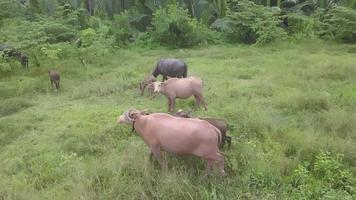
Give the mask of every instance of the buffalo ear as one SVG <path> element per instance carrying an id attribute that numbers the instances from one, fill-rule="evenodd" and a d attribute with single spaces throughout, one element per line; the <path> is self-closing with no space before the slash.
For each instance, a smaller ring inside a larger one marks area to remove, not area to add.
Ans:
<path id="1" fill-rule="evenodd" d="M 144 110 L 139 113 L 143 115 L 149 115 L 151 113 L 147 111 L 147 109 Z"/>
<path id="2" fill-rule="evenodd" d="M 129 117 L 134 120 L 137 118 L 140 113 L 140 111 L 139 113 L 136 109 L 135 111 L 131 111 L 129 114 Z"/>
<path id="3" fill-rule="evenodd" d="M 150 79 L 149 77 L 150 82 L 155 82 L 156 80 L 154 76 L 152 75 L 150 75 Z"/>
<path id="4" fill-rule="evenodd" d="M 161 85 L 161 87 L 166 87 L 167 85 L 166 81 L 165 83 L 164 81 Z"/>

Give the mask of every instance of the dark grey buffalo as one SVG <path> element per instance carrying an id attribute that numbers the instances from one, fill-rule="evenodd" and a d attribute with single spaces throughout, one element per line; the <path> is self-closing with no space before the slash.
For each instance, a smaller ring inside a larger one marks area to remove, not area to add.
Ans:
<path id="1" fill-rule="evenodd" d="M 49 69 L 51 70 L 48 70 L 49 77 L 51 82 L 51 86 L 53 87 L 53 84 L 55 86 L 57 90 L 59 89 L 60 75 L 58 71 L 54 69 Z"/>
<path id="2" fill-rule="evenodd" d="M 178 78 L 187 77 L 187 65 L 181 60 L 179 59 L 170 58 L 166 59 L 163 59 L 159 60 L 156 66 L 152 72 L 152 74 L 155 78 L 161 74 L 163 77 L 162 82 L 168 79 L 167 77 L 176 77 Z"/>

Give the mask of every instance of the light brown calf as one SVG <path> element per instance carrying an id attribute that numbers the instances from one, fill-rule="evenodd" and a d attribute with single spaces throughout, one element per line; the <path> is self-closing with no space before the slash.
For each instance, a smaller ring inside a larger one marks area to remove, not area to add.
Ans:
<path id="1" fill-rule="evenodd" d="M 168 101 L 168 112 L 173 112 L 175 108 L 175 102 L 176 98 L 183 99 L 190 98 L 188 97 L 194 96 L 196 103 L 196 107 L 203 103 L 203 105 L 206 111 L 207 110 L 207 106 L 205 100 L 204 102 L 203 93 L 203 82 L 200 78 L 194 77 L 190 77 L 186 78 L 171 78 L 164 82 L 154 82 L 154 91 L 157 92 L 164 94 L 167 97 Z"/>

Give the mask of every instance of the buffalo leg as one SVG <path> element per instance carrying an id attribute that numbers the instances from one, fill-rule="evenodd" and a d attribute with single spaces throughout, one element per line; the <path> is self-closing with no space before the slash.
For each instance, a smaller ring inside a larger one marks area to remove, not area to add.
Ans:
<path id="1" fill-rule="evenodd" d="M 150 151 L 149 154 L 149 160 L 152 161 L 153 155 L 152 151 Z"/>
<path id="2" fill-rule="evenodd" d="M 208 176 L 210 174 L 212 167 L 214 163 L 214 160 L 206 159 L 207 165 L 205 175 Z"/>
<path id="3" fill-rule="evenodd" d="M 171 99 L 171 112 L 174 112 L 175 108 L 175 98 Z"/>
<path id="4" fill-rule="evenodd" d="M 141 87 L 141 96 L 143 96 L 145 88 L 146 88 L 146 84 L 143 84 Z"/>
<path id="5" fill-rule="evenodd" d="M 225 144 L 225 138 L 222 138 L 222 139 L 221 143 L 219 147 L 221 148 L 219 149 L 223 149 Z"/>
<path id="6" fill-rule="evenodd" d="M 168 99 L 168 112 L 171 112 L 171 99 L 170 98 L 166 98 Z"/>
<path id="7" fill-rule="evenodd" d="M 162 155 L 161 148 L 158 146 L 154 147 L 152 147 L 150 148 L 152 153 L 158 161 L 163 169 L 164 167 L 165 169 L 165 165 Z"/>
<path id="8" fill-rule="evenodd" d="M 150 99 L 154 98 L 153 97 L 154 91 L 150 88 L 148 88 L 148 91 Z"/>
<path id="9" fill-rule="evenodd" d="M 223 135 L 222 133 L 222 136 L 220 148 L 223 148 L 227 140 L 227 137 L 225 132 Z"/>
<path id="10" fill-rule="evenodd" d="M 201 104 L 203 104 L 205 110 L 207 110 L 207 107 L 206 102 L 205 102 L 202 94 L 199 94 L 198 97 L 199 99 Z"/>
<path id="11" fill-rule="evenodd" d="M 196 95 L 194 95 L 195 101 L 195 107 L 198 108 L 199 108 L 200 104 L 200 101 L 198 96 Z"/>
<path id="12" fill-rule="evenodd" d="M 217 160 L 221 176 L 225 176 L 224 163 L 224 158 L 218 151 L 217 153 L 218 158 Z"/>
<path id="13" fill-rule="evenodd" d="M 50 80 L 51 84 L 51 88 L 53 88 L 54 84 L 53 85 L 53 80 Z"/>
<path id="14" fill-rule="evenodd" d="M 225 176 L 224 163 L 224 157 L 218 152 L 217 151 L 214 155 L 206 157 L 205 159 L 207 160 L 211 160 L 213 164 L 215 160 L 217 163 L 218 161 L 218 165 L 220 172 L 221 176 Z M 207 172 L 209 170 L 211 170 L 207 168 Z M 210 165 L 206 166 L 209 167 L 209 166 Z"/>

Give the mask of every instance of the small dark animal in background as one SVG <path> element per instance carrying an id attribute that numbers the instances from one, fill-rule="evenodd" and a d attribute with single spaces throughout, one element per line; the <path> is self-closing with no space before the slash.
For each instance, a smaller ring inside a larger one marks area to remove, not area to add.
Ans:
<path id="1" fill-rule="evenodd" d="M 220 147 L 220 148 L 224 148 L 225 142 L 227 142 L 230 149 L 231 145 L 231 137 L 226 135 L 226 132 L 229 130 L 227 121 L 223 119 L 215 118 L 197 118 L 203 120 L 204 120 L 208 122 L 214 126 L 219 129 L 222 135 L 222 141 Z M 172 115 L 185 118 L 191 118 L 191 116 L 189 115 L 191 111 L 185 112 L 182 110 L 177 110 L 179 111 Z"/>
<path id="2" fill-rule="evenodd" d="M 167 77 L 176 77 L 178 78 L 187 77 L 187 66 L 182 60 L 173 58 L 166 58 L 168 59 L 163 59 L 159 60 L 152 72 L 152 74 L 154 77 L 155 78 L 159 75 L 161 74 L 163 76 L 162 81 L 162 82 L 168 79 Z"/>
<path id="3" fill-rule="evenodd" d="M 28 65 L 29 61 L 28 60 L 28 56 L 26 54 L 22 53 L 20 53 L 19 59 L 21 63 L 22 67 L 28 69 Z"/>
<path id="4" fill-rule="evenodd" d="M 55 86 L 57 90 L 59 89 L 60 75 L 58 71 L 54 69 L 50 69 L 49 71 L 48 69 L 49 78 L 50 76 L 51 85 L 53 88 L 53 84 Z"/>
<path id="5" fill-rule="evenodd" d="M 24 53 L 15 48 L 4 44 L 0 44 L 0 51 L 4 52 L 3 53 L 3 58 L 7 57 L 9 58 L 13 58 L 19 60 L 23 68 L 27 68 L 28 70 L 28 59 L 29 57 Z"/>

